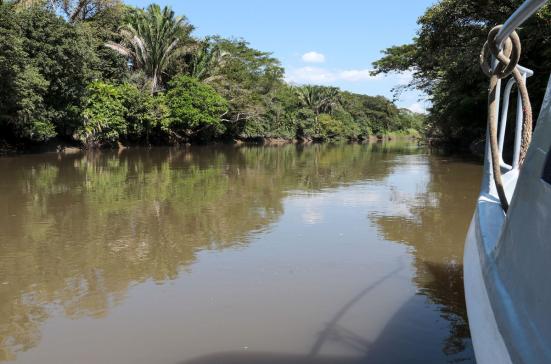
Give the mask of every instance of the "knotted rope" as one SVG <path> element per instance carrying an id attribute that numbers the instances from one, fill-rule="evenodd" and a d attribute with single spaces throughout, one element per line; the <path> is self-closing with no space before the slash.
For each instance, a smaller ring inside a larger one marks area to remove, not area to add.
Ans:
<path id="1" fill-rule="evenodd" d="M 509 205 L 505 194 L 500 167 L 500 158 L 497 135 L 498 111 L 496 105 L 499 95 L 497 95 L 497 88 L 498 80 L 505 78 L 512 74 L 515 79 L 519 91 L 521 96 L 523 111 L 523 128 L 519 164 L 520 166 L 524 161 L 527 150 L 531 140 L 532 132 L 532 111 L 527 88 L 524 78 L 517 67 L 521 53 L 521 44 L 517 33 L 513 32 L 505 42 L 501 50 L 496 44 L 495 38 L 502 26 L 500 25 L 495 27 L 489 32 L 487 40 L 483 47 L 480 57 L 480 63 L 482 70 L 490 79 L 488 102 L 488 118 L 487 120 L 489 128 L 491 153 L 493 173 L 497 191 L 503 210 L 507 212 Z M 492 67 L 490 56 L 494 56 L 498 61 L 497 67 Z"/>

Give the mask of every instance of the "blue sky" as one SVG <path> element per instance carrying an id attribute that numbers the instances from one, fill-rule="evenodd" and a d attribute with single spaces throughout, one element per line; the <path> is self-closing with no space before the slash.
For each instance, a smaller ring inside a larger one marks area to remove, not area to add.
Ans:
<path id="1" fill-rule="evenodd" d="M 380 51 L 390 46 L 410 42 L 417 29 L 416 19 L 436 0 L 397 0 L 393 1 L 353 0 L 328 1 L 320 0 L 283 0 L 273 1 L 251 0 L 202 0 L 158 1 L 159 5 L 171 5 L 177 14 L 186 16 L 196 28 L 195 35 L 200 36 L 217 34 L 226 37 L 244 38 L 256 49 L 272 52 L 285 66 L 287 80 L 294 83 L 311 83 L 337 86 L 345 90 L 372 95 L 382 95 L 392 98 L 391 88 L 407 81 L 409 75 L 393 75 L 385 77 L 369 77 L 372 62 L 380 57 Z M 422 95 L 416 92 L 409 92 L 402 95 L 396 104 L 419 111 L 426 107 Z M 145 0 L 130 0 L 126 3 L 141 7 L 147 6 L 150 2 Z"/>

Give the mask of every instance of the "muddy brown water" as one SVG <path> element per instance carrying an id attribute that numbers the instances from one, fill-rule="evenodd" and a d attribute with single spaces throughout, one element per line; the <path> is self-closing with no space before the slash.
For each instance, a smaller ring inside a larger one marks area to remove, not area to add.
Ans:
<path id="1" fill-rule="evenodd" d="M 172 364 L 283 363 L 467 363 L 475 362 L 466 317 L 462 282 L 462 256 L 464 239 L 481 180 L 481 166 L 476 162 L 438 155 L 406 143 L 362 145 L 326 145 L 263 147 L 194 147 L 187 149 L 144 149 L 70 155 L 44 154 L 0 158 L 0 361 L 23 363 L 168 363 Z"/>

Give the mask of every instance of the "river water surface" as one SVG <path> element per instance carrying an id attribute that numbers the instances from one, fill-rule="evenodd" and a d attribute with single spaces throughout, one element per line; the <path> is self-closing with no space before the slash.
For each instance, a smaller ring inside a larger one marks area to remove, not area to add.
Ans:
<path id="1" fill-rule="evenodd" d="M 241 364 L 326 363 L 474 363 L 465 310 L 462 281 L 463 242 L 479 188 L 481 166 L 473 162 L 432 154 L 411 144 L 374 144 L 265 147 L 194 147 L 187 149 L 147 149 L 70 155 L 44 154 L 0 158 L 0 361 L 23 363 Z"/>

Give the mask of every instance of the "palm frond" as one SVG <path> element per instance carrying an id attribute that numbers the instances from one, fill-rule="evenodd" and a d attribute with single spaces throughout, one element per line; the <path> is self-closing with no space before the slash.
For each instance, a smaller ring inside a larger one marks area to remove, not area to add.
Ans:
<path id="1" fill-rule="evenodd" d="M 106 43 L 105 46 L 113 50 L 126 57 L 131 57 L 132 53 L 133 52 L 129 49 L 120 44 L 112 42 L 111 43 L 110 41 Z"/>
<path id="2" fill-rule="evenodd" d="M 173 61 L 189 51 L 190 38 L 189 34 L 193 28 L 189 25 L 184 17 L 177 17 L 169 6 L 161 9 L 159 5 L 152 4 L 144 11 L 137 12 L 130 18 L 128 23 L 119 29 L 119 33 L 122 39 L 119 45 L 121 50 L 129 50 L 124 53 L 111 45 L 109 47 L 130 58 L 135 67 L 143 71 L 152 82 L 152 92 L 156 92 L 163 82 L 162 78 L 165 71 Z"/>

